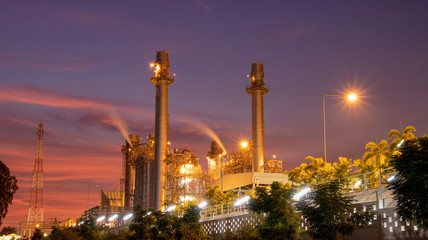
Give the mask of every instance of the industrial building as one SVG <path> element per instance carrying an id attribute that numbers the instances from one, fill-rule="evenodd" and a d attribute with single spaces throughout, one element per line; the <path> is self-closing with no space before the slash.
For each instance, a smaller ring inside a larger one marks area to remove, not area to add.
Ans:
<path id="1" fill-rule="evenodd" d="M 288 178 L 282 172 L 282 161 L 274 159 L 265 161 L 264 148 L 263 98 L 269 91 L 264 82 L 264 72 L 262 63 L 252 63 L 251 68 L 251 84 L 246 87 L 246 91 L 252 98 L 252 140 L 239 145 L 236 151 L 228 153 L 221 147 L 221 143 L 212 142 L 206 157 L 208 164 L 208 172 L 203 172 L 199 163 L 199 158 L 188 149 L 171 149 L 171 144 L 168 137 L 168 88 L 176 80 L 169 74 L 169 53 L 162 51 L 156 53 L 156 61 L 151 65 L 150 82 L 156 87 L 155 126 L 155 134 L 148 136 L 145 142 L 137 135 L 129 135 L 130 142 L 126 142 L 122 147 L 123 161 L 123 173 L 122 186 L 124 209 L 129 210 L 140 203 L 145 209 L 152 208 L 160 211 L 169 203 L 181 203 L 193 200 L 197 201 L 202 199 L 206 186 L 213 186 L 218 185 L 222 191 L 247 190 L 259 185 L 267 185 L 276 180 L 287 184 Z"/>

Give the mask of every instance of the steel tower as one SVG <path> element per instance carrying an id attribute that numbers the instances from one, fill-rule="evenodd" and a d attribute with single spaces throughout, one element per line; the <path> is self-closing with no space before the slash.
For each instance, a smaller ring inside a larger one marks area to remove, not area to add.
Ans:
<path id="1" fill-rule="evenodd" d="M 154 210 L 161 210 L 165 199 L 165 171 L 166 165 L 165 161 L 167 153 L 168 129 L 168 87 L 174 82 L 174 78 L 170 78 L 169 67 L 169 53 L 164 51 L 158 51 L 156 55 L 156 61 L 154 65 L 154 75 L 150 75 L 150 81 L 156 88 L 155 126 L 155 146 L 154 169 Z"/>
<path id="2" fill-rule="evenodd" d="M 264 133 L 263 110 L 263 97 L 268 93 L 269 89 L 265 87 L 264 80 L 263 81 L 264 76 L 263 65 L 262 63 L 253 63 L 251 67 L 252 67 L 251 76 L 251 86 L 247 87 L 246 90 L 247 93 L 252 96 L 252 133 L 253 155 L 253 172 L 263 172 L 264 156 Z"/>
<path id="3" fill-rule="evenodd" d="M 37 140 L 36 155 L 34 164 L 34 168 L 32 176 L 32 186 L 30 200 L 30 204 L 28 214 L 28 218 L 27 223 L 30 228 L 34 228 L 37 224 L 41 224 L 43 221 L 43 165 L 42 150 L 43 132 L 44 134 L 43 127 L 43 123 L 39 123 L 37 131 Z"/>

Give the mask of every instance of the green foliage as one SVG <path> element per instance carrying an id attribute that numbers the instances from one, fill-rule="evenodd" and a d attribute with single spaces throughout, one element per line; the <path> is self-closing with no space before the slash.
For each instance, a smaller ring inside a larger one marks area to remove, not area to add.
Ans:
<path id="1" fill-rule="evenodd" d="M 402 134 L 400 131 L 396 130 L 395 129 L 390 131 L 388 135 L 388 139 L 394 138 L 396 138 L 392 140 L 389 146 L 389 151 L 391 154 L 395 154 L 398 144 L 403 140 L 408 140 L 416 137 L 413 135 L 415 134 L 411 133 L 417 130 L 412 126 L 408 126 L 403 130 Z"/>
<path id="2" fill-rule="evenodd" d="M 95 220 L 92 218 L 90 218 L 90 219 L 86 221 L 78 227 L 76 229 L 80 237 L 86 240 L 100 240 L 101 238 L 102 231 L 102 227 L 96 226 L 95 224 Z"/>
<path id="3" fill-rule="evenodd" d="M 142 209 L 141 205 L 134 208 L 134 217 L 129 227 L 130 234 L 127 238 L 132 240 L 141 239 L 195 239 L 195 240 L 208 238 L 203 231 L 202 226 L 199 222 L 200 215 L 199 210 L 196 205 L 190 205 L 185 208 L 184 207 L 183 216 L 179 218 L 172 214 L 158 211 L 150 211 Z"/>
<path id="4" fill-rule="evenodd" d="M 80 237 L 78 232 L 74 229 L 70 228 L 64 229 L 53 227 L 53 229 L 51 233 L 48 237 L 49 240 L 81 240 L 82 238 Z"/>
<path id="5" fill-rule="evenodd" d="M 296 214 L 293 206 L 291 206 L 293 190 L 279 182 L 275 182 L 270 185 L 270 188 L 258 187 L 256 188 L 255 197 L 250 202 L 250 210 L 255 213 L 260 214 L 266 214 L 261 223 L 257 228 L 258 233 L 262 239 L 299 239 L 299 233 L 298 226 L 299 222 L 297 214 Z"/>
<path id="6" fill-rule="evenodd" d="M 297 208 L 302 212 L 302 214 L 307 220 L 310 226 L 308 233 L 309 236 L 314 239 L 326 239 L 330 240 L 339 239 L 340 236 L 350 236 L 358 228 L 366 227 L 373 217 L 372 212 L 364 212 L 358 211 L 354 214 L 352 204 L 352 198 L 350 197 L 343 196 L 341 192 L 341 186 L 337 181 L 334 181 L 323 184 L 317 185 L 314 193 L 312 193 L 307 201 L 302 201 L 297 204 Z"/>
<path id="7" fill-rule="evenodd" d="M 15 176 L 11 176 L 10 173 L 9 169 L 1 160 L 0 163 L 0 226 L 2 225 L 2 221 L 6 216 L 8 212 L 8 206 L 12 203 L 13 197 L 18 188 L 17 183 L 16 177 Z"/>
<path id="8" fill-rule="evenodd" d="M 257 240 L 261 239 L 259 234 L 256 228 L 248 224 L 241 226 L 238 230 L 237 235 L 239 239 L 252 240 Z"/>
<path id="9" fill-rule="evenodd" d="M 4 227 L 0 232 L 0 236 L 4 235 L 8 235 L 14 233 L 16 234 L 16 228 L 14 227 Z"/>
<path id="10" fill-rule="evenodd" d="M 364 154 L 361 159 L 353 161 L 344 157 L 339 157 L 339 162 L 334 162 L 332 166 L 321 158 L 317 158 L 310 156 L 306 157 L 305 161 L 309 161 L 309 164 L 303 163 L 298 167 L 290 171 L 285 171 L 285 174 L 288 174 L 289 180 L 300 185 L 312 184 L 330 181 L 330 180 L 344 178 L 354 175 L 361 174 L 367 174 L 366 177 L 369 188 L 378 187 L 379 170 L 391 167 L 390 162 L 391 158 L 400 154 L 397 150 L 397 145 L 403 140 L 409 140 L 415 138 L 414 134 L 415 128 L 411 126 L 407 126 L 402 132 L 395 130 L 391 130 L 388 135 L 388 139 L 392 139 L 389 144 L 387 140 L 382 140 L 379 142 L 370 142 L 365 145 L 366 152 Z"/>
<path id="11" fill-rule="evenodd" d="M 108 229 L 104 231 L 102 236 L 102 240 L 127 240 L 130 233 L 128 230 L 122 229 Z"/>
<path id="12" fill-rule="evenodd" d="M 394 197 L 397 201 L 397 213 L 406 220 L 416 223 L 421 228 L 428 229 L 428 148 L 428 136 L 426 135 L 418 138 L 412 138 L 405 141 L 400 150 L 401 154 L 394 157 L 391 162 L 392 166 L 398 171 L 397 175 L 390 186 L 395 196 Z"/>
<path id="13" fill-rule="evenodd" d="M 212 187 L 209 186 L 205 189 L 207 189 L 206 194 L 205 192 L 204 198 L 208 203 L 210 205 L 214 205 L 227 203 L 233 201 L 233 200 L 235 196 L 233 192 L 229 192 L 225 193 L 221 192 L 218 188 L 220 187 L 216 186 Z"/>
<path id="14" fill-rule="evenodd" d="M 155 211 L 151 210 L 147 210 L 143 209 L 141 205 L 137 205 L 139 206 L 134 207 L 133 218 L 130 225 L 129 224 L 129 229 L 132 235 L 128 238 L 131 239 L 151 239 L 152 235 L 152 234 L 151 230 L 154 225 L 155 221 L 155 217 L 152 213 Z"/>
<path id="15" fill-rule="evenodd" d="M 37 229 L 39 228 L 35 229 L 35 231 L 32 237 L 31 236 L 31 240 L 39 240 L 43 239 L 44 235 L 43 237 L 43 231 L 42 233 L 41 229 Z"/>

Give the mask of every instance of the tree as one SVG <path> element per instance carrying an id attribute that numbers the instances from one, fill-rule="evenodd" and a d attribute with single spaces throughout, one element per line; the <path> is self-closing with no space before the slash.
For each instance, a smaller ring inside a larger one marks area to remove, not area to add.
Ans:
<path id="1" fill-rule="evenodd" d="M 0 226 L 2 225 L 2 221 L 6 216 L 8 212 L 8 208 L 9 204 L 12 204 L 13 197 L 15 193 L 18 189 L 16 177 L 15 176 L 11 176 L 10 173 L 9 169 L 0 159 L 0 214 Z"/>
<path id="2" fill-rule="evenodd" d="M 339 157 L 339 163 L 335 162 L 333 163 L 334 171 L 334 175 L 335 179 L 337 179 L 349 177 L 349 173 L 354 165 L 351 158 L 349 160 L 345 157 Z"/>
<path id="3" fill-rule="evenodd" d="M 154 211 L 147 210 L 143 209 L 141 205 L 137 205 L 139 206 L 134 207 L 133 216 L 133 218 L 130 225 L 129 224 L 129 229 L 131 233 L 130 237 L 127 238 L 132 239 L 151 239 L 152 237 L 152 233 L 151 228 L 154 224 L 155 222 L 155 218 L 153 213 Z"/>
<path id="4" fill-rule="evenodd" d="M 14 227 L 4 227 L 0 232 L 0 236 L 4 235 L 8 235 L 14 233 L 16 233 L 16 228 Z"/>
<path id="5" fill-rule="evenodd" d="M 370 142 L 366 144 L 365 149 L 369 149 L 370 147 L 370 151 L 367 151 L 363 156 L 361 160 L 366 163 L 369 162 L 370 164 L 375 166 L 376 170 L 386 167 L 387 162 L 386 159 L 388 155 L 388 150 L 384 150 L 388 148 L 388 142 L 385 140 L 383 140 L 377 144 L 373 142 Z"/>
<path id="6" fill-rule="evenodd" d="M 310 183 L 311 179 L 311 174 L 310 172 L 306 170 L 307 165 L 306 163 L 302 163 L 299 167 L 297 167 L 293 170 L 289 171 L 285 171 L 284 174 L 287 174 L 289 178 L 292 182 L 304 185 Z"/>
<path id="7" fill-rule="evenodd" d="M 257 228 L 259 234 L 262 239 L 299 239 L 299 232 L 298 228 L 299 220 L 294 208 L 291 204 L 293 200 L 291 200 L 293 192 L 288 185 L 284 185 L 278 182 L 273 182 L 270 186 L 270 188 L 260 187 L 256 187 L 255 197 L 250 202 L 250 210 L 255 213 L 260 214 L 266 214 L 261 223 Z"/>
<path id="8" fill-rule="evenodd" d="M 309 199 L 305 201 L 301 201 L 296 205 L 309 224 L 308 235 L 314 239 L 329 240 L 340 239 L 341 236 L 350 236 L 356 229 L 368 226 L 368 222 L 372 220 L 373 216 L 372 212 L 364 212 L 358 211 L 354 214 L 352 204 L 352 197 L 343 196 L 341 192 L 341 186 L 338 181 L 332 181 L 327 183 L 318 185 L 315 186 L 315 192 L 310 194 Z"/>
<path id="9" fill-rule="evenodd" d="M 90 219 L 86 221 L 77 228 L 76 230 L 79 234 L 80 237 L 86 240 L 97 240 L 101 239 L 101 233 L 102 227 L 100 227 L 95 225 L 95 220 L 92 218 L 90 218 Z"/>
<path id="10" fill-rule="evenodd" d="M 399 216 L 408 221 L 414 222 L 418 226 L 421 228 L 428 229 L 428 147 L 428 136 L 426 135 L 421 137 L 410 139 L 404 142 L 400 150 L 401 154 L 393 157 L 391 161 L 392 166 L 397 170 L 397 174 L 393 181 L 389 187 L 394 193 L 394 197 L 397 202 L 397 212 Z"/>
<path id="11" fill-rule="evenodd" d="M 62 228 L 53 227 L 52 231 L 48 238 L 50 240 L 80 240 L 83 238 L 79 237 L 79 233 L 71 228 L 61 229 Z"/>
<path id="12" fill-rule="evenodd" d="M 310 172 L 311 176 L 311 182 L 309 183 L 318 183 L 326 181 L 331 179 L 333 174 L 333 169 L 330 163 L 325 162 L 322 158 L 315 158 L 311 156 L 307 156 L 305 160 L 310 162 L 310 163 L 306 168 L 305 170 Z"/>
<path id="13" fill-rule="evenodd" d="M 399 143 L 403 140 L 408 140 L 416 137 L 413 135 L 415 134 L 411 133 L 417 130 L 412 126 L 407 126 L 403 131 L 403 132 L 394 129 L 390 131 L 387 137 L 389 138 L 387 139 L 395 138 L 390 144 L 388 150 L 390 154 L 394 154 L 396 150 Z"/>
<path id="14" fill-rule="evenodd" d="M 36 228 L 34 233 L 32 237 L 31 236 L 31 240 L 39 240 L 43 239 L 43 232 L 40 230 L 42 229 Z"/>
<path id="15" fill-rule="evenodd" d="M 207 189 L 206 193 L 204 195 L 204 199 L 206 199 L 210 205 L 214 205 L 227 203 L 233 201 L 234 195 L 234 194 L 235 193 L 231 192 L 224 193 L 217 189 L 220 187 L 216 186 L 212 187 L 209 186 L 205 189 Z"/>
<path id="16" fill-rule="evenodd" d="M 184 209 L 184 213 L 182 218 L 178 220 L 177 238 L 180 239 L 195 239 L 193 240 L 207 239 L 208 237 L 203 231 L 202 225 L 199 221 L 200 217 L 200 212 L 199 208 L 195 205 L 190 205 Z"/>
<path id="17" fill-rule="evenodd" d="M 102 236 L 102 240 L 127 240 L 129 235 L 130 234 L 128 230 L 124 229 L 120 229 L 114 228 L 112 229 L 108 229 L 104 231 Z"/>

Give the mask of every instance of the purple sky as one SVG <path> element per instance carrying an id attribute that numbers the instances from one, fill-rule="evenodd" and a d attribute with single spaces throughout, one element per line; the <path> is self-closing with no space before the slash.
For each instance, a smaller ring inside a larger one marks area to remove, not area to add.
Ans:
<path id="1" fill-rule="evenodd" d="M 201 160 L 206 167 L 205 155 L 209 149 L 211 140 L 198 126 L 202 123 L 212 129 L 227 146 L 242 139 L 251 137 L 251 97 L 245 92 L 246 78 L 254 62 L 264 63 L 265 83 L 271 88 L 265 99 L 265 155 L 268 159 L 274 154 L 284 161 L 285 170 L 290 170 L 303 162 L 306 156 L 322 157 L 323 153 L 322 130 L 322 94 L 341 94 L 352 90 L 360 95 L 360 101 L 351 105 L 338 98 L 329 97 L 326 102 L 327 156 L 331 162 L 341 156 L 357 159 L 363 156 L 366 142 L 384 140 L 390 130 L 412 125 L 417 129 L 415 136 L 427 134 L 428 70 L 428 3 L 424 1 L 228 1 L 56 1 L 1 1 L 0 13 L 0 158 L 18 178 L 19 188 L 4 223 L 9 226 L 27 218 L 35 153 L 37 124 L 42 121 L 45 128 L 43 155 L 45 175 L 44 190 L 45 220 L 51 217 L 62 219 L 79 216 L 86 208 L 88 188 L 90 184 L 89 206 L 97 204 L 98 198 L 95 184 L 102 184 L 104 190 L 119 190 L 122 159 L 120 148 L 125 140 L 115 126 L 122 118 L 130 132 L 145 137 L 154 132 L 154 88 L 149 81 L 149 63 L 154 61 L 156 51 L 164 50 L 170 53 L 170 71 L 177 74 L 175 82 L 169 89 L 170 139 L 174 148 L 190 147 Z"/>

